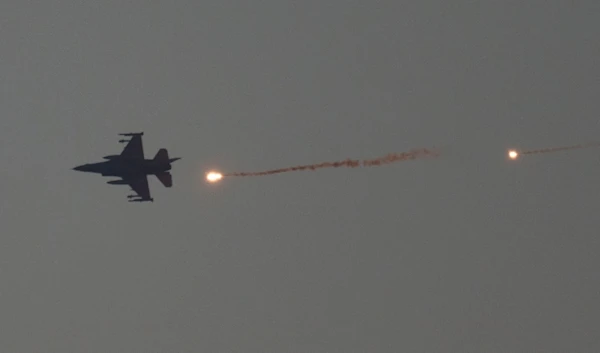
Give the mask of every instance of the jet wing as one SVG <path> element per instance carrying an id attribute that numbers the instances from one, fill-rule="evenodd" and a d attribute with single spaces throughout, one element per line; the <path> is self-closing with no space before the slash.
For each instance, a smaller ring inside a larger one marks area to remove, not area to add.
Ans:
<path id="1" fill-rule="evenodd" d="M 139 175 L 141 176 L 125 179 L 129 185 L 138 196 L 143 200 L 152 200 L 149 189 L 148 180 L 146 175 Z"/>
<path id="2" fill-rule="evenodd" d="M 130 140 L 122 152 L 120 156 L 129 159 L 139 159 L 144 160 L 144 154 L 142 142 L 142 137 L 139 135 L 134 135 Z"/>

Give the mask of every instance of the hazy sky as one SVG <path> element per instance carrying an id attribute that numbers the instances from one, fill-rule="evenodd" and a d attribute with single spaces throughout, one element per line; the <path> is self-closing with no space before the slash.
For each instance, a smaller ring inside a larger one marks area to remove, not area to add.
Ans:
<path id="1" fill-rule="evenodd" d="M 0 163 L 2 170 L 0 222 L 0 352 L 591 352 L 600 350 L 600 237 L 599 149 L 591 149 L 531 156 L 509 163 L 507 148 L 538 149 L 599 140 L 600 106 L 600 1 L 470 1 L 466 0 L 394 1 L 12 1 L 0 3 Z M 127 203 L 128 187 L 107 185 L 108 178 L 72 171 L 72 167 L 120 152 L 118 132 L 145 131 L 144 148 L 149 158 L 162 146 L 181 159 L 173 165 L 174 188 L 166 189 L 153 177 L 149 180 L 155 203 Z M 226 171 L 251 171 L 350 158 L 362 159 L 422 147 L 440 147 L 442 157 L 365 169 L 332 169 L 253 178 L 231 178 L 217 185 L 204 184 L 203 173 L 211 167 Z"/>

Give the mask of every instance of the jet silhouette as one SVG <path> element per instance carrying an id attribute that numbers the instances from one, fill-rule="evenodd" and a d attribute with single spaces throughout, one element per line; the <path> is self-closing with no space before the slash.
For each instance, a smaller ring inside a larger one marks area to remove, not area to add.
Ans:
<path id="1" fill-rule="evenodd" d="M 119 142 L 123 143 L 128 142 L 120 155 L 110 155 L 103 157 L 106 161 L 77 166 L 72 170 L 101 174 L 102 176 L 119 177 L 122 179 L 108 181 L 107 184 L 118 185 L 129 185 L 132 191 L 136 193 L 135 195 L 128 195 L 129 202 L 138 202 L 153 201 L 150 192 L 147 177 L 149 175 L 155 175 L 165 187 L 172 187 L 172 176 L 168 171 L 172 169 L 170 164 L 182 158 L 169 158 L 168 151 L 164 148 L 159 149 L 153 159 L 145 159 L 142 142 L 143 131 L 136 133 L 123 133 L 118 135 L 131 137 L 131 140 L 120 140 Z"/>

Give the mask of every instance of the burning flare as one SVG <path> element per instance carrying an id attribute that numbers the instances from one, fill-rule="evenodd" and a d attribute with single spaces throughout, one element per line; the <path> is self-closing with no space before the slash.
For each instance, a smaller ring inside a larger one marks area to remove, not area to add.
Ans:
<path id="1" fill-rule="evenodd" d="M 220 181 L 223 177 L 223 176 L 221 173 L 213 171 L 211 171 L 206 174 L 206 179 L 208 182 L 213 183 Z"/>
<path id="2" fill-rule="evenodd" d="M 600 147 L 600 142 L 591 142 L 593 143 L 582 144 L 569 146 L 555 147 L 541 149 L 531 150 L 525 150 L 519 151 L 512 149 L 508 151 L 508 157 L 512 160 L 516 160 L 522 155 L 540 154 L 545 153 L 550 153 L 578 149 L 582 149 L 596 147 Z"/>

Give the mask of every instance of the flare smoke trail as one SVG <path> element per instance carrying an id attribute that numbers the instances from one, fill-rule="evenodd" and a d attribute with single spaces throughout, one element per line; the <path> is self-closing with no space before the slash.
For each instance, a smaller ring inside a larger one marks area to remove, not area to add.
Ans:
<path id="1" fill-rule="evenodd" d="M 525 151 L 521 151 L 520 154 L 526 155 L 531 154 L 548 153 L 575 149 L 581 149 L 595 147 L 600 147 L 600 142 L 592 142 L 594 143 L 590 143 L 570 146 L 558 147 L 542 149 Z"/>
<path id="2" fill-rule="evenodd" d="M 237 177 L 254 176 L 262 176 L 297 171 L 309 170 L 313 171 L 317 169 L 326 168 L 334 168 L 345 167 L 354 168 L 362 166 L 364 167 L 377 166 L 393 163 L 401 161 L 412 160 L 424 157 L 435 157 L 440 156 L 438 152 L 433 151 L 426 149 L 415 149 L 410 151 L 401 153 L 392 153 L 382 157 L 360 161 L 360 160 L 347 159 L 342 161 L 332 162 L 325 162 L 317 164 L 303 165 L 285 168 L 256 172 L 238 172 L 223 174 L 224 177 L 237 176 Z"/>

